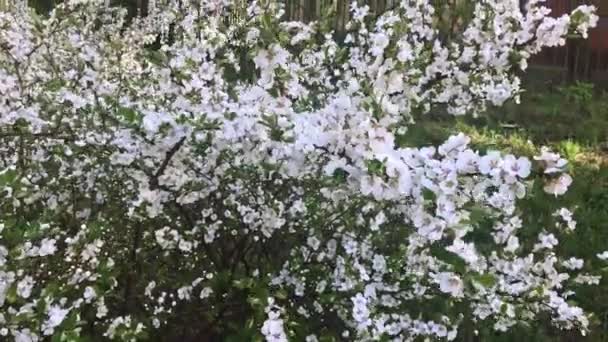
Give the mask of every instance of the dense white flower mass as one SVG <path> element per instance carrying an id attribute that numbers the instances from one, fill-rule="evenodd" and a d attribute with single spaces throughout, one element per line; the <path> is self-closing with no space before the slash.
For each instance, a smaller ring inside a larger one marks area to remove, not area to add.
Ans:
<path id="1" fill-rule="evenodd" d="M 406 139 L 420 115 L 442 110 L 454 115 L 481 114 L 486 107 L 517 98 L 522 89 L 515 71 L 526 69 L 528 59 L 544 47 L 563 45 L 568 34 L 584 35 L 598 21 L 591 6 L 580 6 L 572 14 L 553 19 L 541 1 L 530 1 L 523 12 L 516 0 L 477 1 L 456 37 L 448 39 L 439 29 L 436 10 L 428 0 L 400 0 L 395 8 L 374 18 L 367 7 L 353 4 L 343 41 L 339 41 L 322 20 L 308 23 L 282 21 L 282 6 L 275 1 L 198 1 L 157 1 L 146 17 L 127 20 L 124 9 L 105 8 L 101 0 L 69 0 L 43 19 L 22 11 L 0 13 L 0 281 L 0 328 L 17 341 L 36 341 L 50 335 L 69 340 L 79 335 L 131 341 L 169 332 L 184 317 L 202 319 L 182 333 L 211 333 L 223 321 L 254 331 L 270 341 L 315 340 L 325 335 L 352 340 L 412 340 L 419 337 L 455 340 L 463 321 L 489 325 L 499 332 L 546 314 L 558 328 L 589 330 L 588 314 L 570 302 L 574 284 L 598 282 L 582 272 L 584 260 L 558 254 L 560 227 L 576 228 L 571 212 L 564 208 L 554 216 L 560 225 L 544 227 L 535 240 L 525 244 L 521 234 L 529 228 L 518 202 L 534 191 L 527 178 L 536 173 L 545 178 L 544 191 L 561 196 L 572 183 L 564 159 L 544 148 L 535 161 L 495 151 L 479 152 L 464 134 L 456 134 L 438 146 L 411 146 Z"/>

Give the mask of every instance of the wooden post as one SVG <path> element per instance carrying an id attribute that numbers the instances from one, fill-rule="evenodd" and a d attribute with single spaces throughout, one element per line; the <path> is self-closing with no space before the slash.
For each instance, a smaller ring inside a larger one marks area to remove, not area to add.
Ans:
<path id="1" fill-rule="evenodd" d="M 575 44 L 576 52 L 574 57 L 573 74 L 573 80 L 578 80 L 580 75 L 580 63 L 581 47 L 582 49 L 580 42 L 575 42 Z"/>

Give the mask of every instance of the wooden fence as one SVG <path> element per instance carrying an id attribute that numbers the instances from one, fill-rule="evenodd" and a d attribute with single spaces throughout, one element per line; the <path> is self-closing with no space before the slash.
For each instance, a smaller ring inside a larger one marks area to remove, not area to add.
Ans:
<path id="1" fill-rule="evenodd" d="M 600 19 L 597 27 L 591 31 L 588 39 L 584 40 L 569 40 L 565 47 L 557 48 L 547 48 L 538 55 L 534 57 L 531 63 L 533 67 L 554 71 L 556 78 L 563 81 L 580 80 L 584 80 L 595 81 L 605 83 L 608 79 L 608 0 L 580 1 L 582 0 L 548 0 L 546 5 L 554 10 L 552 15 L 558 16 L 569 12 L 581 3 L 589 3 L 598 7 L 598 12 Z"/>
<path id="2" fill-rule="evenodd" d="M 596 28 L 591 31 L 588 39 L 584 40 L 570 40 L 565 47 L 561 48 L 546 49 L 533 60 L 537 66 L 553 68 L 560 71 L 562 79 L 569 80 L 575 80 L 580 79 L 598 81 L 608 81 L 608 1 L 604 0 L 591 2 L 598 7 L 598 12 L 600 19 Z M 548 4 L 553 10 L 555 16 L 561 15 L 568 12 L 580 4 L 583 1 L 569 0 L 549 0 Z"/>

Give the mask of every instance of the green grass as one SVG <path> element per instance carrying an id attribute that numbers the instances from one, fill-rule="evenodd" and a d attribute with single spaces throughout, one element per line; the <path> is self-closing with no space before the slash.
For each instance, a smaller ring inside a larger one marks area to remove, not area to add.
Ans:
<path id="1" fill-rule="evenodd" d="M 595 314 L 591 334 L 586 337 L 571 333 L 557 331 L 541 320 L 536 326 L 518 328 L 506 335 L 495 334 L 487 330 L 481 331 L 479 336 L 466 332 L 461 341 L 608 341 L 608 266 L 596 258 L 596 254 L 608 249 L 608 95 L 592 89 L 586 84 L 580 83 L 567 87 L 543 89 L 539 91 L 531 90 L 523 94 L 521 104 L 510 103 L 503 107 L 489 110 L 487 114 L 476 118 L 467 117 L 457 118 L 441 116 L 422 117 L 405 137 L 409 143 L 421 145 L 441 142 L 452 133 L 464 132 L 470 136 L 474 147 L 481 151 L 493 149 L 521 155 L 532 156 L 545 144 L 569 160 L 574 182 L 567 195 L 556 199 L 542 194 L 526 199 L 522 206 L 527 221 L 523 234 L 533 240 L 539 231 L 551 223 L 551 213 L 561 207 L 573 208 L 578 224 L 575 232 L 560 239 L 559 251 L 562 255 L 583 257 L 587 261 L 586 270 L 606 277 L 599 286 L 581 287 L 575 300 L 585 309 Z"/>

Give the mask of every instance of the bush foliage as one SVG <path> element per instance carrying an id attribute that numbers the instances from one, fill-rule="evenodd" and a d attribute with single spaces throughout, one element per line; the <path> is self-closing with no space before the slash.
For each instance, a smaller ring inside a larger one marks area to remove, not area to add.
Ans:
<path id="1" fill-rule="evenodd" d="M 590 316 L 577 303 L 580 287 L 599 283 L 599 276 L 589 273 L 584 260 L 558 250 L 559 237 L 577 229 L 570 210 L 560 206 L 529 216 L 526 208 L 539 198 L 550 201 L 565 193 L 572 182 L 565 159 L 543 147 L 532 160 L 492 150 L 477 151 L 465 134 L 452 135 L 436 147 L 410 142 L 418 121 L 430 112 L 446 112 L 452 115 L 477 114 L 519 96 L 521 90 L 516 71 L 527 68 L 527 60 L 545 46 L 563 45 L 567 36 L 584 36 L 597 20 L 592 6 L 580 6 L 572 14 L 552 19 L 544 7 L 532 0 L 522 12 L 517 1 L 484 0 L 471 8 L 470 19 L 458 37 L 443 36 L 434 7 L 426 0 L 406 0 L 379 17 L 370 16 L 368 7 L 352 5 L 352 18 L 339 44 L 324 20 L 309 23 L 284 21 L 281 5 L 272 1 L 253 1 L 244 10 L 227 1 L 154 3 L 147 17 L 127 19 L 125 9 L 107 7 L 97 1 L 73 0 L 59 6 L 44 19 L 22 9 L 0 14 L 0 195 L 0 335 L 19 341 L 133 340 L 411 340 L 423 338 L 455 339 L 466 326 L 502 332 L 545 317 L 555 327 L 587 333 Z M 234 21 L 234 11 L 243 11 Z"/>

